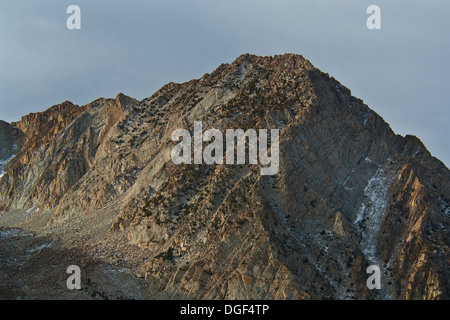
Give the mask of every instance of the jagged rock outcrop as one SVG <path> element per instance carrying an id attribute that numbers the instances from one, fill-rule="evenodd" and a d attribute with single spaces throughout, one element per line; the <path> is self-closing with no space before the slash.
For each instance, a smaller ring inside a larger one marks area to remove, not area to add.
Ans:
<path id="1" fill-rule="evenodd" d="M 149 298 L 229 299 L 304 299 L 315 298 L 348 299 L 394 298 L 409 299 L 444 299 L 449 297 L 448 250 L 448 233 L 450 192 L 450 172 L 440 161 L 432 157 L 417 137 L 396 135 L 385 121 L 337 81 L 318 70 L 302 56 L 291 54 L 272 57 L 261 57 L 245 54 L 230 64 L 223 64 L 210 74 L 183 84 L 168 83 L 149 98 L 138 101 L 120 94 L 114 99 L 99 99 L 81 108 L 66 102 L 43 113 L 27 116 L 14 126 L 27 137 L 0 182 L 0 211 L 5 212 L 4 221 L 33 207 L 36 212 L 28 224 L 37 230 L 53 233 L 75 234 L 95 255 L 101 242 L 103 256 L 120 251 L 124 257 L 119 264 L 132 264 L 137 275 L 145 278 Z M 183 127 L 191 131 L 197 120 L 203 121 L 203 129 L 216 128 L 223 132 L 229 128 L 280 129 L 280 170 L 275 176 L 261 176 L 258 165 L 175 165 L 170 158 L 172 131 Z M 383 273 L 381 290 L 368 290 L 366 268 L 372 264 L 379 265 Z M 132 256 L 116 248 L 125 242 L 138 252 Z M 91 222 L 102 219 L 102 225 Z"/>
<path id="2" fill-rule="evenodd" d="M 21 131 L 12 125 L 6 122 L 0 120 L 0 159 L 5 160 L 3 159 L 8 159 L 16 153 L 21 147 L 23 140 L 23 135 Z"/>
<path id="3" fill-rule="evenodd" d="M 18 129 L 11 124 L 0 120 L 0 179 L 6 170 L 5 166 L 9 163 L 21 147 L 24 139 L 24 134 Z"/>
<path id="4" fill-rule="evenodd" d="M 97 157 L 103 155 L 102 147 L 105 138 L 117 120 L 126 109 L 128 103 L 135 101 L 121 94 L 115 99 L 99 99 L 84 107 L 79 107 L 69 102 L 54 106 L 42 113 L 32 114 L 25 116 L 15 125 L 26 137 L 23 147 L 9 165 L 11 169 L 5 175 L 1 189 L 0 199 L 2 203 L 0 209 L 9 210 L 33 206 L 37 208 L 52 208 L 58 205 L 61 199 L 95 163 Z"/>

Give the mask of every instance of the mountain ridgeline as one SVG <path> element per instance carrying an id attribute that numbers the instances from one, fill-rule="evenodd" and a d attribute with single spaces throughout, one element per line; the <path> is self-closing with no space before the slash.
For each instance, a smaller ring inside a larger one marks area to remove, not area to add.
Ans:
<path id="1" fill-rule="evenodd" d="M 169 83 L 141 102 L 120 93 L 115 99 L 101 98 L 81 107 L 66 101 L 45 111 L 25 116 L 17 123 L 0 122 L 0 225 L 3 229 L 32 233 L 36 239 L 51 239 L 32 253 L 48 257 L 77 249 L 81 269 L 90 273 L 97 264 L 121 270 L 113 281 L 100 277 L 84 291 L 64 294 L 78 298 L 102 297 L 135 284 L 126 275 L 139 279 L 140 298 L 165 299 L 448 299 L 450 295 L 449 252 L 450 173 L 444 164 L 430 154 L 417 137 L 396 135 L 385 121 L 336 80 L 317 69 L 302 56 L 290 54 L 267 57 L 244 54 L 230 64 L 223 64 L 211 73 L 182 84 Z M 259 165 L 201 164 L 174 164 L 171 159 L 173 130 L 183 128 L 192 132 L 195 121 L 202 121 L 204 129 L 280 129 L 279 171 L 274 175 L 261 176 Z M 48 287 L 51 280 L 38 277 L 28 281 L 29 290 L 18 288 L 6 292 L 6 283 L 13 287 L 12 276 L 4 273 L 0 296 L 11 294 L 26 298 L 44 298 L 65 290 L 63 286 Z M 381 268 L 381 289 L 368 290 L 366 269 L 372 264 Z M 26 267 L 14 276 L 29 278 Z M 57 266 L 59 260 L 55 258 L 51 264 Z"/>

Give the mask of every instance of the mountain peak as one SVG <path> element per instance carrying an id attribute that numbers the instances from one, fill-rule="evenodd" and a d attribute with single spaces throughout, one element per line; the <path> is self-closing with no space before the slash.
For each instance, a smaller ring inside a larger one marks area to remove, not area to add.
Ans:
<path id="1" fill-rule="evenodd" d="M 336 80 L 317 69 L 304 57 L 294 54 L 266 56 L 243 54 L 230 64 L 222 64 L 210 74 L 182 84 L 169 83 L 148 98 L 138 101 L 120 93 L 113 99 L 98 99 L 82 108 L 66 102 L 44 112 L 23 117 L 16 128 L 25 138 L 0 181 L 0 226 L 21 227 L 59 240 L 49 254 L 61 248 L 100 260 L 105 265 L 131 271 L 129 275 L 121 274 L 127 281 L 116 286 L 101 280 L 108 296 L 136 285 L 134 274 L 142 278 L 142 296 L 147 298 L 212 299 L 384 299 L 448 299 L 449 275 L 447 265 L 449 246 L 447 234 L 450 208 L 450 172 L 441 162 L 431 156 L 417 138 L 397 136 L 384 120 Z M 178 129 L 193 130 L 195 121 L 201 121 L 204 130 L 215 129 L 224 132 L 229 129 L 279 129 L 279 172 L 273 176 L 260 176 L 260 164 L 176 164 L 170 159 L 173 148 L 172 133 Z M 366 287 L 368 265 L 377 265 L 383 270 L 381 291 L 373 292 Z M 89 259 L 85 277 L 110 274 Z M 37 283 L 29 294 L 49 295 L 47 282 Z M 13 273 L 2 279 L 11 288 L 18 282 Z M 93 293 L 82 290 L 77 295 L 88 299 Z M 3 125 L 5 133 L 13 130 L 13 126 Z M 35 279 L 33 272 L 23 277 Z"/>
<path id="2" fill-rule="evenodd" d="M 137 100 L 126 95 L 122 93 L 119 93 L 114 100 L 120 105 L 126 107 L 124 106 L 130 105 L 134 105 L 138 103 L 138 101 Z"/>

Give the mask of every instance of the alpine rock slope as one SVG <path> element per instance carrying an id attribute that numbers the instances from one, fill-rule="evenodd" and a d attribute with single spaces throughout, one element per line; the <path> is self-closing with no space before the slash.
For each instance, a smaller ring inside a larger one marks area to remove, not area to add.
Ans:
<path id="1" fill-rule="evenodd" d="M 266 57 L 244 54 L 230 64 L 223 64 L 211 73 L 182 84 L 169 83 L 148 98 L 139 101 L 121 94 L 114 99 L 100 98 L 83 107 L 65 102 L 46 111 L 25 116 L 17 123 L 0 123 L 0 217 L 3 273 L 0 287 L 1 297 L 47 298 L 56 295 L 77 298 L 122 297 L 184 299 L 449 299 L 449 234 L 450 172 L 444 164 L 430 154 L 417 137 L 396 135 L 385 121 L 335 79 L 317 69 L 301 55 L 289 54 Z M 203 130 L 252 129 L 279 129 L 279 169 L 275 175 L 260 175 L 261 164 L 194 164 L 174 164 L 170 153 L 177 143 L 170 138 L 176 129 L 193 130 L 195 121 L 202 121 Z M 57 282 L 69 264 L 78 264 L 85 275 L 84 291 L 70 292 Z M 381 290 L 369 290 L 366 285 L 368 265 L 380 266 L 382 285 Z M 54 266 L 38 277 L 32 270 L 43 263 Z M 29 289 L 17 288 L 17 276 Z M 12 256 L 22 268 L 10 267 Z"/>

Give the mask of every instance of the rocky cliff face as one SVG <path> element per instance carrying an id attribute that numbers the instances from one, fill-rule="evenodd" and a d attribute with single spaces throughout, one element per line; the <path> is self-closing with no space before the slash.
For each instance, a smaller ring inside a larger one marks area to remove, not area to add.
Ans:
<path id="1" fill-rule="evenodd" d="M 82 108 L 66 102 L 41 113 L 29 115 L 13 125 L 0 123 L 0 148 L 3 159 L 17 154 L 9 163 L 0 182 L 0 225 L 23 229 L 60 241 L 65 249 L 83 248 L 81 255 L 92 256 L 108 265 L 127 269 L 129 273 L 143 278 L 143 298 L 238 299 L 390 299 L 444 299 L 449 297 L 448 249 L 449 235 L 450 171 L 431 155 L 417 138 L 396 136 L 385 121 L 337 81 L 313 67 L 309 61 L 298 55 L 287 54 L 273 57 L 242 56 L 230 64 L 223 64 L 212 73 L 183 84 L 169 83 L 149 98 L 138 101 L 120 94 L 114 99 L 99 99 Z M 170 158 L 172 132 L 180 127 L 192 131 L 197 120 L 203 121 L 203 129 L 280 129 L 280 169 L 275 176 L 261 176 L 258 165 L 175 165 Z M 382 269 L 382 290 L 368 290 L 366 268 L 374 263 Z M 115 284 L 104 285 L 113 291 Z"/>
<path id="2" fill-rule="evenodd" d="M 0 120 L 0 178 L 6 170 L 6 166 L 15 155 L 21 147 L 22 143 L 24 139 L 24 134 L 18 129 L 15 126 Z"/>

